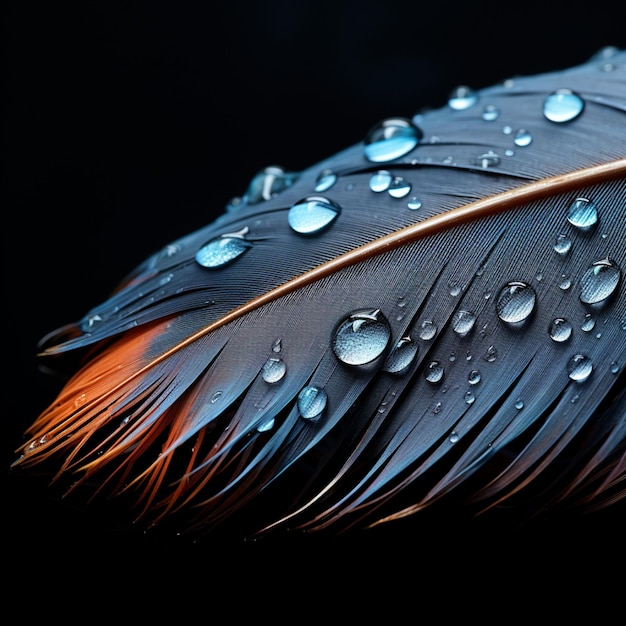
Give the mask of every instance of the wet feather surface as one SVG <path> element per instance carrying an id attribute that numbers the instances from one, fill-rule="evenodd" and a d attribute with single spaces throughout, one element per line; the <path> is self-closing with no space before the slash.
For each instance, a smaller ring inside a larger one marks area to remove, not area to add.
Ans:
<path id="1" fill-rule="evenodd" d="M 247 536 L 287 528 L 335 532 L 415 516 L 443 503 L 473 512 L 513 511 L 521 518 L 560 508 L 600 509 L 624 499 L 626 399 L 623 387 L 626 361 L 626 299 L 623 276 L 626 254 L 626 53 L 608 49 L 580 67 L 511 80 L 476 93 L 461 87 L 444 108 L 419 112 L 411 119 L 389 117 L 367 132 L 362 142 L 299 173 L 272 166 L 263 171 L 215 222 L 167 246 L 133 271 L 107 301 L 42 341 L 42 358 L 52 367 L 70 362 L 76 371 L 55 402 L 35 420 L 13 469 L 49 475 L 69 497 L 117 501 L 135 523 L 202 535 L 233 527 Z"/>

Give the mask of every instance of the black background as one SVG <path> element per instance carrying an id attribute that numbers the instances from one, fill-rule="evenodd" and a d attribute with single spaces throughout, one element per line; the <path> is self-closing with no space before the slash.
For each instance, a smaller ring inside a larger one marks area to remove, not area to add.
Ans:
<path id="1" fill-rule="evenodd" d="M 626 46 L 622 6 L 617 2 L 577 8 L 572 3 L 334 0 L 178 3 L 93 0 L 81 2 L 8 2 L 3 11 L 3 116 L 4 390 L 2 400 L 3 483 L 3 567 L 10 581 L 5 606 L 24 615 L 86 619 L 100 614 L 150 620 L 170 606 L 177 620 L 196 614 L 205 620 L 242 618 L 243 612 L 277 621 L 330 618 L 357 620 L 364 607 L 371 620 L 390 622 L 405 614 L 417 620 L 436 609 L 444 618 L 455 608 L 488 615 L 494 611 L 507 622 L 525 607 L 531 614 L 550 598 L 555 611 L 593 605 L 600 624 L 615 582 L 624 583 L 623 511 L 588 519 L 503 532 L 446 520 L 437 528 L 421 528 L 417 522 L 350 539 L 302 540 L 225 544 L 156 541 L 137 533 L 117 530 L 89 514 L 66 507 L 37 487 L 7 474 L 23 429 L 53 400 L 60 384 L 38 370 L 35 344 L 45 333 L 76 319 L 102 300 L 128 270 L 170 241 L 208 223 L 223 211 L 228 199 L 244 192 L 251 177 L 265 166 L 278 164 L 296 172 L 360 140 L 376 121 L 392 115 L 410 116 L 423 106 L 441 106 L 452 88 L 463 83 L 480 89 L 509 77 L 550 71 L 582 63 L 605 45 Z M 78 612 L 78 597 L 89 606 Z"/>

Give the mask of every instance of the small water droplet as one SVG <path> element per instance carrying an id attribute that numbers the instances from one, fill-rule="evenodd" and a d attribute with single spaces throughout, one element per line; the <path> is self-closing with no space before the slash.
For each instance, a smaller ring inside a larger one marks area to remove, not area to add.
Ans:
<path id="1" fill-rule="evenodd" d="M 379 193 L 387 190 L 389 187 L 393 179 L 393 177 L 389 171 L 385 170 L 379 170 L 370 177 L 369 184 L 370 189 L 374 192 Z"/>
<path id="2" fill-rule="evenodd" d="M 262 377 L 264 381 L 270 384 L 273 384 L 280 381 L 284 376 L 286 372 L 286 364 L 282 359 L 274 357 L 270 357 L 263 366 L 262 371 Z"/>
<path id="3" fill-rule="evenodd" d="M 452 319 L 452 328 L 455 333 L 460 336 L 466 336 L 473 328 L 477 317 L 472 313 L 466 310 L 458 310 L 454 315 Z"/>
<path id="4" fill-rule="evenodd" d="M 557 123 L 565 123 L 571 121 L 580 115 L 584 108 L 584 100 L 576 93 L 569 89 L 559 89 L 547 96 L 544 102 L 543 109 L 544 116 L 550 121 Z"/>
<path id="5" fill-rule="evenodd" d="M 475 370 L 470 371 L 468 378 L 468 383 L 473 386 L 479 383 L 481 379 L 481 374 L 479 370 L 475 369 Z"/>
<path id="6" fill-rule="evenodd" d="M 455 443 L 459 441 L 460 437 L 454 430 L 450 435 L 449 438 L 449 442 L 451 443 Z"/>
<path id="7" fill-rule="evenodd" d="M 590 268 L 585 271 L 581 280 L 581 286 L 580 301 L 586 304 L 596 304 L 605 300 L 611 296 L 615 291 L 621 279 L 621 272 L 618 266 L 609 259 L 606 258 L 595 262 Z"/>
<path id="8" fill-rule="evenodd" d="M 277 338 L 272 344 L 271 348 L 273 353 L 277 353 L 281 352 L 282 348 L 282 340 L 281 338 Z"/>
<path id="9" fill-rule="evenodd" d="M 492 345 L 487 348 L 487 349 L 484 355 L 484 360 L 491 363 L 496 361 L 498 354 L 496 347 Z"/>
<path id="10" fill-rule="evenodd" d="M 595 204 L 586 198 L 578 197 L 571 205 L 568 212 L 568 221 L 574 226 L 583 230 L 587 230 L 588 229 L 597 223 L 598 217 L 597 210 Z"/>
<path id="11" fill-rule="evenodd" d="M 203 267 L 210 269 L 219 268 L 230 263 L 243 254 L 252 247 L 252 244 L 243 238 L 249 229 L 245 228 L 240 231 L 233 233 L 224 234 L 210 241 L 204 245 L 196 252 L 195 259 L 197 263 Z"/>
<path id="12" fill-rule="evenodd" d="M 407 205 L 409 209 L 413 210 L 417 210 L 421 208 L 422 207 L 422 203 L 420 199 L 415 196 L 414 196 L 408 201 Z"/>
<path id="13" fill-rule="evenodd" d="M 372 162 L 387 162 L 404 156 L 416 147 L 423 135 L 420 129 L 405 118 L 389 118 L 377 124 L 368 132 L 364 144 L 365 157 Z"/>
<path id="14" fill-rule="evenodd" d="M 387 372 L 396 374 L 404 372 L 413 361 L 418 351 L 418 345 L 409 337 L 403 337 L 392 350 L 386 359 L 382 369 Z"/>
<path id="15" fill-rule="evenodd" d="M 496 303 L 497 312 L 500 319 L 509 324 L 517 324 L 523 322 L 530 316 L 534 309 L 536 300 L 536 295 L 533 289 L 528 284 L 518 281 L 511 281 L 501 290 Z"/>
<path id="16" fill-rule="evenodd" d="M 494 167 L 500 164 L 500 158 L 494 151 L 490 150 L 486 152 L 481 154 L 473 160 L 474 164 L 479 166 L 484 169 L 487 169 L 491 167 Z"/>
<path id="17" fill-rule="evenodd" d="M 486 121 L 493 121 L 497 120 L 500 114 L 498 107 L 492 104 L 487 104 L 484 108 L 482 115 L 482 119 Z"/>
<path id="18" fill-rule="evenodd" d="M 524 129 L 519 129 L 516 133 L 514 138 L 514 142 L 516 146 L 521 147 L 529 146 L 532 142 L 532 137 L 531 133 Z"/>
<path id="19" fill-rule="evenodd" d="M 610 369 L 611 373 L 616 374 L 619 372 L 620 368 L 619 364 L 617 362 L 613 361 L 611 364 Z"/>
<path id="20" fill-rule="evenodd" d="M 332 344 L 333 351 L 339 360 L 350 365 L 364 365 L 377 359 L 387 348 L 391 335 L 391 330 L 387 320 L 378 309 L 373 310 L 365 310 L 356 312 L 340 323 L 335 332 Z"/>
<path id="21" fill-rule="evenodd" d="M 398 176 L 394 178 L 389 186 L 388 191 L 389 195 L 395 198 L 402 198 L 406 196 L 410 193 L 411 189 L 411 184 L 403 178 Z"/>
<path id="22" fill-rule="evenodd" d="M 552 322 L 549 328 L 549 337 L 554 341 L 560 343 L 568 340 L 572 334 L 572 326 L 570 322 L 563 318 L 555 318 Z"/>
<path id="23" fill-rule="evenodd" d="M 442 408 L 442 404 L 441 402 L 437 402 L 434 407 L 433 409 L 433 413 L 436 414 L 440 413 L 440 412 Z"/>
<path id="24" fill-rule="evenodd" d="M 561 275 L 561 276 L 558 283 L 559 288 L 563 290 L 568 290 L 571 286 L 571 280 L 568 276 L 564 275 Z"/>
<path id="25" fill-rule="evenodd" d="M 524 404 L 523 400 L 519 399 L 515 402 L 515 405 L 514 405 L 517 410 L 521 410 L 524 406 Z"/>
<path id="26" fill-rule="evenodd" d="M 221 391 L 216 391 L 212 396 L 210 399 L 210 403 L 213 404 L 217 402 L 221 397 L 223 394 L 223 392 Z"/>
<path id="27" fill-rule="evenodd" d="M 275 418 L 270 418 L 258 426 L 257 429 L 258 432 L 266 432 L 270 430 L 274 427 L 275 422 Z"/>
<path id="28" fill-rule="evenodd" d="M 586 314 L 582 324 L 581 326 L 581 330 L 585 332 L 589 332 L 594 329 L 595 325 L 595 320 L 591 314 Z"/>
<path id="29" fill-rule="evenodd" d="M 502 129 L 502 133 L 505 135 L 509 135 L 513 133 L 513 128 L 509 125 L 505 125 Z"/>
<path id="30" fill-rule="evenodd" d="M 572 243 L 571 239 L 566 235 L 560 234 L 556 237 L 553 249 L 560 255 L 565 255 L 570 251 Z"/>
<path id="31" fill-rule="evenodd" d="M 570 379 L 577 382 L 583 382 L 588 379 L 592 372 L 593 366 L 590 358 L 581 354 L 577 354 L 571 358 L 568 363 L 568 374 Z"/>
<path id="32" fill-rule="evenodd" d="M 309 420 L 317 418 L 322 414 L 326 407 L 327 403 L 327 394 L 325 390 L 316 386 L 306 386 L 299 393 L 297 400 L 298 410 L 302 418 Z"/>
<path id="33" fill-rule="evenodd" d="M 464 398 L 464 400 L 466 404 L 473 404 L 475 400 L 475 394 L 470 390 L 469 390 L 465 393 Z"/>
<path id="34" fill-rule="evenodd" d="M 478 100 L 478 93 L 469 87 L 462 85 L 457 87 L 456 87 L 450 95 L 448 101 L 448 105 L 455 110 L 464 110 L 474 105 Z"/>
<path id="35" fill-rule="evenodd" d="M 331 225 L 341 212 L 340 206 L 334 202 L 322 196 L 309 196 L 299 201 L 290 208 L 288 214 L 288 221 L 291 228 L 296 232 L 303 235 L 310 235 L 320 233 Z"/>
<path id="36" fill-rule="evenodd" d="M 436 334 L 438 329 L 436 325 L 433 321 L 429 320 L 424 320 L 421 325 L 420 329 L 419 334 L 420 339 L 427 341 L 433 339 Z"/>
<path id="37" fill-rule="evenodd" d="M 294 184 L 299 177 L 299 173 L 287 172 L 281 167 L 277 166 L 270 166 L 265 168 L 253 178 L 244 196 L 244 200 L 249 204 L 255 204 L 270 199 Z"/>
<path id="38" fill-rule="evenodd" d="M 425 379 L 429 382 L 434 384 L 438 383 L 442 380 L 444 373 L 444 369 L 439 361 L 431 361 L 426 367 L 424 374 Z"/>
<path id="39" fill-rule="evenodd" d="M 329 189 L 334 185 L 337 180 L 337 176 L 332 170 L 328 169 L 324 169 L 318 176 L 315 184 L 314 191 L 320 193 L 325 191 Z"/>

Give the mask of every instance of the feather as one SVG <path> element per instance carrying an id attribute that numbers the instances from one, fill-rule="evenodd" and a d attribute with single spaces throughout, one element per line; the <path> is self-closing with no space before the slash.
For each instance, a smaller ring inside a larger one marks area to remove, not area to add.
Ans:
<path id="1" fill-rule="evenodd" d="M 55 401 L 31 424 L 12 469 L 45 476 L 67 496 L 107 503 L 146 528 L 172 528 L 196 537 L 231 529 L 251 537 L 288 528 L 332 533 L 384 524 L 446 506 L 469 515 L 511 513 L 521 520 L 549 512 L 598 510 L 617 504 L 626 496 L 626 310 L 626 52 L 609 47 L 581 66 L 511 80 L 477 91 L 460 86 L 445 106 L 379 122 L 357 144 L 298 173 L 275 166 L 264 169 L 216 221 L 164 247 L 130 273 L 110 297 L 79 320 L 49 334 L 41 343 L 41 358 L 50 368 L 68 369 L 68 380 Z"/>

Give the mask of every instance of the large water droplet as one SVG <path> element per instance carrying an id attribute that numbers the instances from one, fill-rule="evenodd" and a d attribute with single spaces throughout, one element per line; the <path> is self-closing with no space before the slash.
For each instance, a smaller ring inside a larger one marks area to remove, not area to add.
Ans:
<path id="1" fill-rule="evenodd" d="M 607 258 L 596 262 L 589 268 L 585 272 L 581 280 L 581 286 L 580 301 L 586 304 L 595 304 L 603 301 L 610 297 L 615 291 L 621 279 L 621 272 L 618 266 Z"/>
<path id="2" fill-rule="evenodd" d="M 373 310 L 365 310 L 356 312 L 340 323 L 335 332 L 332 347 L 335 354 L 340 361 L 350 365 L 362 365 L 370 363 L 379 357 L 386 349 L 391 336 L 391 330 L 387 320 L 378 309 Z"/>
<path id="3" fill-rule="evenodd" d="M 549 120 L 556 123 L 563 123 L 571 121 L 580 115 L 584 108 L 584 100 L 576 93 L 569 89 L 559 89 L 547 96 L 544 102 L 543 111 L 544 116 Z"/>
<path id="4" fill-rule="evenodd" d="M 403 337 L 396 345 L 389 354 L 385 361 L 382 370 L 391 373 L 401 373 L 405 371 L 411 363 L 417 354 L 418 350 L 418 345 L 409 337 Z"/>
<path id="5" fill-rule="evenodd" d="M 372 175 L 369 182 L 369 186 L 372 191 L 379 193 L 387 190 L 392 182 L 393 178 L 392 174 L 386 170 L 380 170 Z"/>
<path id="6" fill-rule="evenodd" d="M 572 326 L 570 322 L 563 318 L 555 318 L 550 325 L 549 330 L 549 335 L 552 340 L 559 343 L 566 341 L 572 336 Z"/>
<path id="7" fill-rule="evenodd" d="M 517 324 L 523 322 L 530 316 L 534 309 L 536 300 L 536 295 L 533 289 L 527 283 L 516 281 L 508 283 L 500 292 L 496 303 L 496 307 L 499 318 L 503 321 L 510 324 Z"/>
<path id="8" fill-rule="evenodd" d="M 303 418 L 308 420 L 318 418 L 323 412 L 327 404 L 327 394 L 325 390 L 316 386 L 306 386 L 299 393 L 297 401 L 298 411 Z"/>
<path id="9" fill-rule="evenodd" d="M 448 101 L 448 105 L 455 110 L 464 110 L 474 105 L 478 100 L 478 95 L 476 91 L 466 86 L 463 85 L 456 87 L 450 95 Z"/>
<path id="10" fill-rule="evenodd" d="M 417 146 L 423 135 L 420 129 L 412 124 L 410 120 L 403 118 L 389 118 L 376 125 L 368 132 L 364 144 L 365 157 L 371 162 L 387 162 L 403 156 Z"/>
<path id="11" fill-rule="evenodd" d="M 196 261 L 203 267 L 211 269 L 221 267 L 228 264 L 243 254 L 252 247 L 252 244 L 243 238 L 249 229 L 245 228 L 238 232 L 225 234 L 210 241 L 199 249 L 195 256 Z"/>
<path id="12" fill-rule="evenodd" d="M 590 358 L 581 354 L 577 354 L 570 359 L 567 366 L 569 378 L 574 381 L 579 382 L 583 382 L 588 379 L 592 372 L 593 366 Z"/>
<path id="13" fill-rule="evenodd" d="M 290 208 L 288 214 L 288 221 L 291 228 L 298 233 L 304 235 L 310 235 L 319 233 L 328 227 L 337 218 L 341 211 L 339 205 L 332 201 L 324 197 L 318 196 L 310 196 L 299 201 Z"/>
<path id="14" fill-rule="evenodd" d="M 299 173 L 287 172 L 281 167 L 277 166 L 269 166 L 264 169 L 253 178 L 245 194 L 244 199 L 248 204 L 255 204 L 265 200 L 268 200 L 292 185 L 298 180 Z"/>
<path id="15" fill-rule="evenodd" d="M 452 319 L 452 328 L 455 333 L 460 336 L 465 336 L 471 331 L 474 326 L 477 317 L 472 313 L 466 310 L 457 310 Z"/>
<path id="16" fill-rule="evenodd" d="M 280 381 L 284 376 L 286 372 L 286 363 L 280 358 L 274 357 L 270 357 L 263 366 L 262 371 L 262 377 L 264 381 L 270 384 L 273 384 Z"/>
<path id="17" fill-rule="evenodd" d="M 584 230 L 585 230 L 596 224 L 598 219 L 597 210 L 595 206 L 592 202 L 585 198 L 580 197 L 575 200 L 570 207 L 568 213 L 568 221 L 573 225 Z"/>

